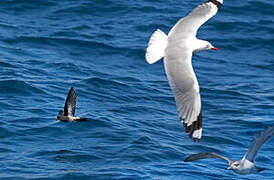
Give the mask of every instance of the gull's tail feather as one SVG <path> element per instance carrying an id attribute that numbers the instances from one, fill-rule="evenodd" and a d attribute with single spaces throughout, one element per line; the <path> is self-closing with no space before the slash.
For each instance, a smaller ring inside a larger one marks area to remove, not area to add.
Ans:
<path id="1" fill-rule="evenodd" d="M 146 59 L 149 64 L 152 64 L 156 62 L 161 59 L 165 55 L 165 51 L 167 44 L 167 36 L 164 32 L 159 29 L 152 34 L 152 35 L 149 41 L 148 46 L 146 53 Z"/>

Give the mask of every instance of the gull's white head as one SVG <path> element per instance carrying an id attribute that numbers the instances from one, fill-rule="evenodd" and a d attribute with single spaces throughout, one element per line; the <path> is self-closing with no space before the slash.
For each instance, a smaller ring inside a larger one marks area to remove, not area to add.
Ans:
<path id="1" fill-rule="evenodd" d="M 197 43 L 194 44 L 194 49 L 193 47 L 194 51 L 193 52 L 195 53 L 206 50 L 213 50 L 218 51 L 219 49 L 215 47 L 210 43 L 208 41 L 202 40 L 198 40 Z"/>
<path id="2" fill-rule="evenodd" d="M 206 46 L 206 50 L 213 50 L 218 51 L 219 49 L 213 46 L 211 43 L 207 42 Z"/>

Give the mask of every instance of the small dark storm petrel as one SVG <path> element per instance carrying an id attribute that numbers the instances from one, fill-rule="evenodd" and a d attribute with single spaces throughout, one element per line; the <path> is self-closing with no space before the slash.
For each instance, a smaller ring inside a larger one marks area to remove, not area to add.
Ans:
<path id="1" fill-rule="evenodd" d="M 68 122 L 81 121 L 85 121 L 89 120 L 87 118 L 75 117 L 74 114 L 75 116 L 76 100 L 76 94 L 73 88 L 74 87 L 72 87 L 69 92 L 67 96 L 64 108 L 64 110 L 60 110 L 58 116 L 57 115 L 57 120 L 59 120 L 63 122 Z"/>

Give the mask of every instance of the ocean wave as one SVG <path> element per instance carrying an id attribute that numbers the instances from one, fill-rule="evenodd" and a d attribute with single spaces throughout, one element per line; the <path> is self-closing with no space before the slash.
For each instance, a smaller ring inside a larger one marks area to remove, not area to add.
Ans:
<path id="1" fill-rule="evenodd" d="M 34 94 L 39 94 L 40 96 L 41 92 L 43 95 L 43 91 L 40 89 L 31 85 L 31 84 L 25 82 L 20 80 L 1 80 L 0 83 L 0 92 L 1 94 L 10 95 L 27 96 L 36 95 Z"/>
<path id="2" fill-rule="evenodd" d="M 203 136 L 200 143 L 192 143 L 178 117 L 174 97 L 165 74 L 162 60 L 152 65 L 147 64 L 145 57 L 146 46 L 152 33 L 158 28 L 167 33 L 174 24 L 196 6 L 197 2 L 141 0 L 137 1 L 107 0 L 80 1 L 70 0 L 59 1 L 49 0 L 1 0 L 0 5 L 0 59 L 0 94 L 0 113 L 1 161 L 3 165 L 0 169 L 0 176 L 4 179 L 77 179 L 166 179 L 195 179 L 199 178 L 210 179 L 233 179 L 236 175 L 226 170 L 227 162 L 220 160 L 205 160 L 185 164 L 184 159 L 190 154 L 207 151 L 216 152 L 234 159 L 241 158 L 252 138 L 261 130 L 273 124 L 273 55 L 273 2 L 264 0 L 226 1 L 218 13 L 199 30 L 198 37 L 207 40 L 220 49 L 218 53 L 204 52 L 194 56 L 193 63 L 200 86 L 203 116 Z M 55 120 L 59 110 L 63 108 L 70 87 L 74 87 L 77 95 L 76 116 L 88 117 L 89 121 L 80 123 L 65 123 Z M 258 155 L 258 162 L 268 166 L 272 157 L 271 143 L 266 143 Z M 261 173 L 245 177 L 245 179 L 260 179 L 272 177 L 270 164 L 269 169 Z"/>
<path id="3" fill-rule="evenodd" d="M 13 63 L 4 62 L 0 62 L 0 67 L 7 68 L 15 68 L 17 67 L 11 64 Z"/>

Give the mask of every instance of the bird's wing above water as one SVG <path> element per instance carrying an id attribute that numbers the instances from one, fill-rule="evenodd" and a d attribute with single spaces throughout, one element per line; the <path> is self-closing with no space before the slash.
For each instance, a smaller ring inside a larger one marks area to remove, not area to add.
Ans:
<path id="1" fill-rule="evenodd" d="M 171 30 L 168 35 L 170 39 L 173 36 L 177 38 L 186 38 L 190 36 L 196 36 L 197 31 L 201 25 L 202 25 L 212 17 L 216 14 L 219 8 L 223 3 L 223 0 L 210 0 L 208 1 L 203 3 L 197 7 L 190 13 L 185 17 L 179 20 Z"/>
<path id="2" fill-rule="evenodd" d="M 256 156 L 262 145 L 274 135 L 274 126 L 271 126 L 261 131 L 259 134 L 254 137 L 246 153 L 243 158 L 248 160 L 253 163 Z"/>
<path id="3" fill-rule="evenodd" d="M 65 101 L 64 114 L 66 116 L 74 116 L 75 112 L 76 102 L 76 94 L 73 88 L 71 88 L 67 96 L 66 103 Z"/>
<path id="4" fill-rule="evenodd" d="M 197 153 L 199 154 L 195 154 L 191 155 L 184 160 L 186 162 L 198 160 L 202 159 L 213 158 L 221 158 L 229 162 L 229 164 L 233 161 L 228 158 L 223 156 L 216 153 Z"/>
<path id="5" fill-rule="evenodd" d="M 175 99 L 178 113 L 187 133 L 189 133 L 190 138 L 193 138 L 194 141 L 201 139 L 202 131 L 202 126 L 201 105 L 201 101 L 198 82 L 191 64 L 192 52 L 183 50 L 178 50 L 174 49 L 168 50 L 164 61 L 165 69 L 169 82 L 171 88 L 173 92 Z"/>

